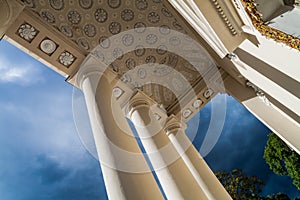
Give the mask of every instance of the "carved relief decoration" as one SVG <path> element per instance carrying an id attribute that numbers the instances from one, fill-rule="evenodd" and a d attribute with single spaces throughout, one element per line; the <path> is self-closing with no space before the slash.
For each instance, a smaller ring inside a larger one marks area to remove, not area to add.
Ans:
<path id="1" fill-rule="evenodd" d="M 62 53 L 59 57 L 59 62 L 63 65 L 67 67 L 69 67 L 75 60 L 76 59 L 75 56 L 70 53 L 71 52 L 66 51 Z"/>
<path id="2" fill-rule="evenodd" d="M 40 47 L 40 49 L 45 53 L 49 55 L 51 55 L 57 48 L 57 44 L 53 41 L 49 39 L 45 39 L 41 42 Z"/>
<path id="3" fill-rule="evenodd" d="M 127 84 L 133 89 L 138 89 L 142 90 L 157 102 L 166 108 L 178 100 L 178 94 L 182 95 L 187 91 L 192 88 L 195 83 L 201 76 L 199 72 L 203 73 L 214 65 L 213 61 L 204 53 L 197 54 L 194 62 L 188 61 L 179 55 L 172 53 L 171 49 L 181 49 L 185 39 L 171 34 L 173 30 L 183 35 L 189 34 L 189 37 L 195 39 L 196 37 L 190 27 L 167 1 L 157 0 L 100 0 L 96 1 L 90 0 L 25 0 L 25 5 L 40 16 L 44 21 L 54 27 L 79 46 L 84 51 L 93 55 L 102 62 L 106 60 L 111 60 L 109 67 L 118 74 L 121 80 Z M 70 67 L 77 58 L 69 52 L 65 50 L 59 57 L 57 61 L 66 67 Z M 54 47 L 48 42 L 40 46 L 41 50 L 48 54 Z M 123 93 L 121 89 L 116 88 L 113 93 L 118 97 Z M 145 31 L 150 27 L 157 27 L 157 32 Z M 122 35 L 118 41 L 112 41 L 111 37 Z M 27 34 L 27 38 L 34 37 L 37 33 Z M 162 36 L 168 36 L 167 40 L 163 42 L 161 40 Z M 33 31 L 36 29 L 29 27 L 23 27 Z M 135 33 L 122 34 L 130 30 Z M 124 51 L 129 48 L 133 50 L 129 52 Z M 196 102 L 195 104 L 196 108 L 200 102 Z M 150 81 L 155 79 L 156 83 Z M 138 35 L 144 38 L 137 38 Z"/>
<path id="4" fill-rule="evenodd" d="M 22 38 L 29 42 L 30 42 L 35 38 L 38 33 L 38 32 L 35 27 L 34 27 L 31 25 L 27 23 L 25 23 L 21 25 L 18 30 L 18 35 Z"/>
<path id="5" fill-rule="evenodd" d="M 145 27 L 162 27 L 162 31 L 163 31 L 167 34 L 169 28 L 183 33 L 187 32 L 188 26 L 180 18 L 176 11 L 171 7 L 167 1 L 153 0 L 101 0 L 97 1 L 89 0 L 79 0 L 75 1 L 63 0 L 23 0 L 24 4 L 39 15 L 42 19 L 60 31 L 84 50 L 89 52 L 97 46 L 101 37 L 108 37 L 130 29 L 138 29 L 141 33 Z M 153 38 L 149 37 L 149 42 L 154 42 Z M 168 29 L 163 29 L 165 26 Z"/>

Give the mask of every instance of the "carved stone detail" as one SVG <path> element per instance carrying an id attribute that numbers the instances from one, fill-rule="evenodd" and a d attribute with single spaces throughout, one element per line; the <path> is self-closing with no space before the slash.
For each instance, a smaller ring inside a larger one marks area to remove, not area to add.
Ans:
<path id="1" fill-rule="evenodd" d="M 81 16 L 80 13 L 74 10 L 73 10 L 69 12 L 68 15 L 68 21 L 72 23 L 73 24 L 79 24 L 81 20 Z"/>
<path id="2" fill-rule="evenodd" d="M 19 36 L 26 40 L 26 41 L 30 42 L 35 38 L 38 33 L 38 32 L 34 27 L 27 23 L 26 23 L 24 24 L 23 24 L 19 27 L 18 32 Z"/>
<path id="3" fill-rule="evenodd" d="M 114 88 L 113 89 L 113 94 L 117 99 L 121 97 L 122 96 L 124 92 L 121 88 L 117 87 L 116 87 Z"/>
<path id="4" fill-rule="evenodd" d="M 219 14 L 222 19 L 227 26 L 230 31 L 232 35 L 237 35 L 237 32 L 233 26 L 224 12 L 224 11 L 220 5 L 218 1 L 219 0 L 211 0 L 212 2 Z"/>
<path id="5" fill-rule="evenodd" d="M 196 109 L 200 108 L 201 104 L 202 106 L 203 101 L 201 99 L 197 99 L 193 102 L 192 106 Z"/>
<path id="6" fill-rule="evenodd" d="M 265 95 L 265 94 L 261 89 L 251 82 L 249 80 L 248 82 L 247 80 L 246 85 L 254 90 L 256 94 L 266 105 L 270 106 L 271 104 L 271 103 Z"/>
<path id="7" fill-rule="evenodd" d="M 208 89 L 204 92 L 203 96 L 207 99 L 211 97 L 213 95 L 214 91 L 212 89 Z"/>
<path id="8" fill-rule="evenodd" d="M 188 108 L 186 109 L 182 112 L 182 116 L 186 119 L 192 114 L 192 111 Z"/>
<path id="9" fill-rule="evenodd" d="M 75 60 L 76 59 L 74 55 L 73 55 L 69 52 L 68 51 L 64 51 L 59 57 L 59 62 L 63 65 L 67 67 L 69 67 Z"/>
<path id="10" fill-rule="evenodd" d="M 106 10 L 101 8 L 98 8 L 95 12 L 94 14 L 96 21 L 100 22 L 98 23 L 103 23 L 107 20 L 108 16 L 108 14 Z"/>
<path id="11" fill-rule="evenodd" d="M 55 42 L 49 39 L 47 39 L 43 40 L 40 44 L 40 49 L 45 53 L 49 55 L 51 55 L 57 48 L 57 46 Z"/>

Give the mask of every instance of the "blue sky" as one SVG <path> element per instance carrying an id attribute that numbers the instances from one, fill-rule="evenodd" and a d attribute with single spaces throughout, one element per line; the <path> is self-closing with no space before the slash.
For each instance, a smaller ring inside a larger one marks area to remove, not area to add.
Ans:
<path id="1" fill-rule="evenodd" d="M 72 110 L 72 86 L 64 81 L 64 78 L 60 76 L 29 56 L 2 40 L 0 44 L 0 200 L 53 199 L 57 200 L 80 199 L 107 199 L 98 161 L 90 154 L 81 143 L 74 124 Z M 229 170 L 237 168 L 243 169 L 247 174 L 259 176 L 266 184 L 264 194 L 282 192 L 295 196 L 300 196 L 300 192 L 293 186 L 289 178 L 276 176 L 269 170 L 262 157 L 269 130 L 231 97 L 227 97 L 227 110 L 225 126 L 221 136 L 216 146 L 205 158 L 213 170 Z M 210 103 L 200 111 L 200 126 L 194 142 L 199 150 L 210 119 Z M 191 123 L 188 133 L 194 127 Z"/>

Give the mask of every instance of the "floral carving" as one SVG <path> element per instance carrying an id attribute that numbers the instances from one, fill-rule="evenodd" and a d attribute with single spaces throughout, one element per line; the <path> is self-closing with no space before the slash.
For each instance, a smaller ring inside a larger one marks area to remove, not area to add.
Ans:
<path id="1" fill-rule="evenodd" d="M 126 67 L 130 70 L 134 68 L 136 65 L 135 60 L 131 58 L 130 58 L 128 59 L 127 59 L 125 63 Z"/>
<path id="2" fill-rule="evenodd" d="M 64 1 L 62 0 L 49 0 L 50 4 L 51 7 L 56 10 L 62 10 L 64 7 Z"/>
<path id="3" fill-rule="evenodd" d="M 25 23 L 26 24 L 23 24 L 19 27 L 18 32 L 19 36 L 26 40 L 26 41 L 30 42 L 35 38 L 38 33 L 38 32 L 34 27 L 29 24 Z"/>
<path id="4" fill-rule="evenodd" d="M 93 0 L 79 0 L 79 4 L 82 8 L 87 9 L 91 8 L 93 4 Z"/>
<path id="5" fill-rule="evenodd" d="M 162 45 L 158 46 L 158 48 L 156 50 L 157 53 L 161 55 L 165 54 L 167 51 L 167 47 L 165 45 Z"/>
<path id="6" fill-rule="evenodd" d="M 108 0 L 108 5 L 112 8 L 116 8 L 120 7 L 121 3 L 121 0 Z"/>
<path id="7" fill-rule="evenodd" d="M 87 35 L 89 37 L 94 37 L 96 34 L 96 27 L 92 24 L 88 24 L 84 26 L 84 31 L 85 35 Z"/>
<path id="8" fill-rule="evenodd" d="M 146 42 L 149 44 L 155 44 L 157 42 L 158 38 L 155 34 L 150 34 L 146 36 Z"/>
<path id="9" fill-rule="evenodd" d="M 46 21 L 50 23 L 55 23 L 55 18 L 53 14 L 47 10 L 42 10 L 40 14 L 42 18 Z"/>
<path id="10" fill-rule="evenodd" d="M 189 109 L 185 109 L 182 113 L 182 115 L 184 118 L 188 118 L 192 113 L 193 112 Z"/>
<path id="11" fill-rule="evenodd" d="M 117 22 L 113 22 L 111 23 L 110 23 L 109 27 L 109 31 L 113 34 L 117 34 L 121 32 L 121 24 Z"/>
<path id="12" fill-rule="evenodd" d="M 147 1 L 145 0 L 136 0 L 135 3 L 135 4 L 137 8 L 137 9 L 142 10 L 143 10 L 147 9 L 148 5 Z"/>
<path id="13" fill-rule="evenodd" d="M 77 39 L 77 44 L 82 48 L 86 50 L 89 50 L 90 48 L 89 42 L 83 37 Z"/>
<path id="14" fill-rule="evenodd" d="M 209 98 L 213 95 L 214 91 L 212 89 L 208 89 L 204 92 L 203 96 L 208 99 Z"/>
<path id="15" fill-rule="evenodd" d="M 76 58 L 71 53 L 67 51 L 63 52 L 59 57 L 59 62 L 65 66 L 68 67 L 74 62 Z"/>
<path id="16" fill-rule="evenodd" d="M 136 56 L 138 56 L 139 57 L 144 55 L 145 53 L 145 49 L 142 45 L 138 45 L 135 49 L 134 51 Z"/>
<path id="17" fill-rule="evenodd" d="M 122 37 L 122 41 L 125 46 L 131 46 L 133 44 L 134 40 L 134 36 L 130 34 L 126 34 Z"/>
<path id="18" fill-rule="evenodd" d="M 99 42 L 100 46 L 105 49 L 109 48 L 110 46 L 110 42 L 109 38 L 105 37 L 107 36 L 102 36 L 101 38 L 100 36 Z"/>
<path id="19" fill-rule="evenodd" d="M 62 25 L 60 28 L 61 32 L 65 35 L 69 37 L 72 37 L 73 36 L 73 32 L 70 26 L 66 25 Z"/>
<path id="20" fill-rule="evenodd" d="M 108 14 L 106 10 L 101 8 L 100 8 L 96 10 L 94 14 L 95 19 L 100 23 L 102 23 L 106 21 L 108 17 Z"/>
<path id="21" fill-rule="evenodd" d="M 197 99 L 193 102 L 192 106 L 196 109 L 198 109 L 202 104 L 203 103 L 201 99 Z"/>
<path id="22" fill-rule="evenodd" d="M 133 11 L 129 9 L 126 9 L 122 11 L 121 14 L 121 18 L 125 21 L 129 21 L 133 20 L 134 16 L 134 12 Z"/>
<path id="23" fill-rule="evenodd" d="M 81 20 L 81 15 L 79 14 L 80 13 L 74 10 L 70 11 L 68 14 L 68 18 L 69 22 L 71 22 L 73 24 L 79 24 Z"/>
<path id="24" fill-rule="evenodd" d="M 160 17 L 156 12 L 152 12 L 148 14 L 148 18 L 147 16 L 149 22 L 151 23 L 155 23 L 159 22 L 160 18 Z"/>
<path id="25" fill-rule="evenodd" d="M 166 35 L 170 33 L 171 32 L 170 28 L 166 25 L 162 25 L 159 29 L 160 33 L 164 35 Z"/>
<path id="26" fill-rule="evenodd" d="M 161 10 L 162 14 L 167 17 L 172 17 L 173 15 L 172 14 L 167 8 L 163 7 Z"/>
<path id="27" fill-rule="evenodd" d="M 139 33 L 143 33 L 146 29 L 146 25 L 142 22 L 137 22 L 134 26 L 135 32 Z"/>
<path id="28" fill-rule="evenodd" d="M 124 92 L 121 88 L 117 87 L 116 87 L 114 88 L 113 89 L 113 93 L 116 98 L 117 98 L 121 97 Z"/>
<path id="29" fill-rule="evenodd" d="M 151 56 L 147 56 L 145 61 L 146 61 L 147 64 L 154 64 L 156 62 L 156 58 L 154 56 L 150 55 Z"/>

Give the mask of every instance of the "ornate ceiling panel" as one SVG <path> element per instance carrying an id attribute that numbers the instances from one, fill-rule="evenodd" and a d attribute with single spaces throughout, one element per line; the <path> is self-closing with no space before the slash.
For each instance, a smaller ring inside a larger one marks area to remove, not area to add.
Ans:
<path id="1" fill-rule="evenodd" d="M 137 88 L 143 91 L 157 102 L 167 108 L 172 105 L 189 90 L 190 90 L 199 78 L 214 65 L 212 61 L 202 47 L 196 48 L 197 52 L 192 52 L 191 46 L 194 42 L 187 38 L 193 39 L 197 38 L 191 28 L 173 8 L 166 0 L 22 0 L 29 9 L 37 14 L 46 22 L 61 32 L 68 38 L 76 44 L 87 53 L 91 53 L 103 62 L 110 66 L 119 76 L 121 81 L 125 82 L 133 89 Z M 187 54 L 194 54 L 194 63 L 181 56 L 178 52 L 182 51 L 183 46 L 187 52 L 191 51 Z M 112 62 L 104 62 L 110 56 L 113 57 Z M 193 66 L 197 65 L 197 69 Z"/>
<path id="2" fill-rule="evenodd" d="M 40 17 L 60 31 L 86 51 L 89 52 L 97 46 L 100 42 L 109 37 L 124 31 L 136 28 L 140 28 L 140 32 L 146 27 L 160 27 L 169 28 L 181 32 L 186 33 L 187 27 L 173 8 L 166 1 L 160 0 L 23 0 L 26 6 L 39 15 Z"/>

